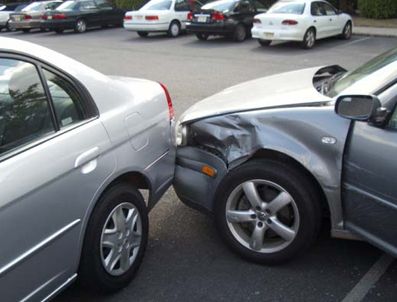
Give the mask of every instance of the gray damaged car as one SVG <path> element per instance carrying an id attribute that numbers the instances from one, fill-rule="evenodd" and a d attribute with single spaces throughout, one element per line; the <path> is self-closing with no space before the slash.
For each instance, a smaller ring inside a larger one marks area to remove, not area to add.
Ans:
<path id="1" fill-rule="evenodd" d="M 176 129 L 176 135 L 179 145 L 174 186 L 178 196 L 187 205 L 213 213 L 220 233 L 231 249 L 248 259 L 262 263 L 278 263 L 288 260 L 309 246 L 315 240 L 324 218 L 330 217 L 332 236 L 340 238 L 363 238 L 393 255 L 397 256 L 397 238 L 394 233 L 397 228 L 397 181 L 394 174 L 397 169 L 396 153 L 397 145 L 397 49 L 394 49 L 349 72 L 338 66 L 329 66 L 305 69 L 250 81 L 227 89 L 196 104 L 181 116 Z"/>

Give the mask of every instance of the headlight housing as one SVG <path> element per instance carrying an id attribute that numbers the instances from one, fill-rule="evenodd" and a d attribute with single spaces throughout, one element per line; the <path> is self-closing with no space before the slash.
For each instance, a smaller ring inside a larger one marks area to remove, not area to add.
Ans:
<path id="1" fill-rule="evenodd" d="M 176 145 L 178 146 L 182 146 L 186 145 L 187 141 L 187 126 L 178 122 L 175 128 L 175 137 Z"/>

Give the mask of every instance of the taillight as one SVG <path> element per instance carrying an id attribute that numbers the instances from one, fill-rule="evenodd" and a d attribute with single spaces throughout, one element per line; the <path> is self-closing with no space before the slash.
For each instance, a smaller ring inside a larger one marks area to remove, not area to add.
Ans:
<path id="1" fill-rule="evenodd" d="M 24 15 L 24 20 L 31 20 L 32 18 L 32 16 L 28 15 Z"/>
<path id="2" fill-rule="evenodd" d="M 134 18 L 131 16 L 126 15 L 125 17 L 124 15 L 124 20 L 129 21 L 127 20 L 131 20 Z"/>
<path id="3" fill-rule="evenodd" d="M 260 24 L 261 22 L 261 20 L 256 18 L 254 18 L 253 21 L 253 23 Z"/>
<path id="4" fill-rule="evenodd" d="M 47 20 L 48 19 L 47 15 L 42 15 L 41 18 L 43 20 Z"/>
<path id="5" fill-rule="evenodd" d="M 193 13 L 191 12 L 189 12 L 187 16 L 188 21 L 189 20 L 193 20 Z"/>
<path id="6" fill-rule="evenodd" d="M 212 13 L 212 17 L 211 15 L 212 20 L 217 21 L 223 21 L 225 19 L 225 15 L 224 17 L 223 13 L 219 12 L 216 12 Z"/>
<path id="7" fill-rule="evenodd" d="M 67 19 L 67 16 L 66 15 L 61 13 L 62 14 L 54 14 L 52 17 L 52 19 L 56 20 L 60 20 Z"/>
<path id="8" fill-rule="evenodd" d="M 160 83 L 159 83 L 163 89 L 166 96 L 168 107 L 169 113 L 169 117 L 170 121 L 174 119 L 175 115 L 175 114 L 172 102 L 171 97 L 166 86 L 164 84 Z"/>
<path id="9" fill-rule="evenodd" d="M 282 25 L 296 25 L 299 23 L 295 20 L 292 20 L 288 19 L 283 21 L 282 20 Z"/>
<path id="10" fill-rule="evenodd" d="M 149 21 L 159 20 L 159 17 L 157 16 L 146 16 L 145 19 Z"/>

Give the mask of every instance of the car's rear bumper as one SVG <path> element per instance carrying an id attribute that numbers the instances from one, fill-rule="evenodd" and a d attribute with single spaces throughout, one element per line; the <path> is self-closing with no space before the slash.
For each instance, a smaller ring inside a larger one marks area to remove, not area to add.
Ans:
<path id="1" fill-rule="evenodd" d="M 124 22 L 124 24 L 123 25 L 126 30 L 131 31 L 138 31 L 153 32 L 160 31 L 158 32 L 164 31 L 168 31 L 169 27 L 169 23 L 168 22 L 162 23 L 155 23 L 151 24 L 143 23 L 130 23 Z"/>
<path id="2" fill-rule="evenodd" d="M 55 30 L 60 29 L 64 30 L 65 29 L 73 29 L 75 26 L 75 21 L 73 20 L 55 20 L 57 21 L 52 20 L 48 21 L 42 21 L 41 26 L 42 29 Z"/>
<path id="3" fill-rule="evenodd" d="M 214 34 L 225 35 L 229 34 L 233 32 L 236 24 L 229 22 L 207 23 L 193 23 L 189 22 L 191 23 L 187 23 L 186 27 L 187 31 L 193 33 L 197 33 Z"/>
<path id="4" fill-rule="evenodd" d="M 285 29 L 263 28 L 253 27 L 251 30 L 252 37 L 255 38 L 263 40 L 269 40 L 292 41 L 301 41 L 303 40 L 304 32 L 300 29 L 299 28 L 295 29 L 293 28 Z"/>
<path id="5" fill-rule="evenodd" d="M 213 211 L 214 197 L 219 184 L 227 172 L 227 167 L 223 160 L 211 153 L 202 149 L 191 147 L 182 147 L 177 150 L 176 166 L 175 171 L 174 183 L 173 183 L 175 191 L 182 202 L 191 207 L 211 212 Z M 216 173 L 213 177 L 211 177 L 201 171 L 205 165 L 215 169 Z"/>
<path id="6" fill-rule="evenodd" d="M 23 21 L 14 21 L 10 20 L 9 23 L 10 28 L 17 29 L 29 29 L 40 28 L 41 26 L 41 20 Z"/>

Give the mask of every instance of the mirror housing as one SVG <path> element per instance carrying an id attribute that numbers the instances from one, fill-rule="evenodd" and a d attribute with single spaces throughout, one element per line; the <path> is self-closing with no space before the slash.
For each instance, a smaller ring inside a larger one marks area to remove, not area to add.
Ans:
<path id="1" fill-rule="evenodd" d="M 384 112 L 380 101 L 376 96 L 368 95 L 344 95 L 337 98 L 335 106 L 335 112 L 340 116 L 349 119 L 359 121 L 370 121 L 374 120 L 377 125 L 380 121 L 378 119 L 377 113 Z"/>

